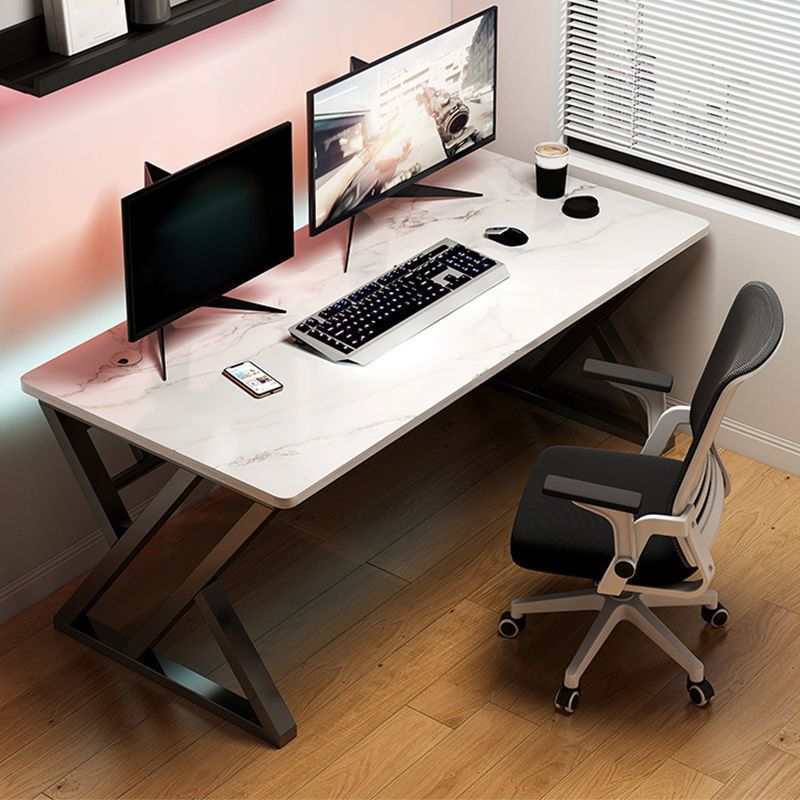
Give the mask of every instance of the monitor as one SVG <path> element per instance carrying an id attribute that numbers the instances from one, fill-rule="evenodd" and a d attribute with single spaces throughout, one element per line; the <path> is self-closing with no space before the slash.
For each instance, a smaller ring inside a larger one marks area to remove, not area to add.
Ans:
<path id="1" fill-rule="evenodd" d="M 495 139 L 496 107 L 497 8 L 493 7 L 309 92 L 308 97 L 310 234 L 314 235 L 346 219 Z"/>
<path id="2" fill-rule="evenodd" d="M 128 336 L 130 341 L 137 340 L 198 307 L 212 302 L 228 291 L 294 256 L 292 153 L 291 124 L 287 122 L 171 175 L 122 199 L 122 209 Z"/>

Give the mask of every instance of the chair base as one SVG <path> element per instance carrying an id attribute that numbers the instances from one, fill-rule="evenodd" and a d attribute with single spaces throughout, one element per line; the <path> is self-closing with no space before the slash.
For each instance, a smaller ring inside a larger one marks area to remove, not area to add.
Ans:
<path id="1" fill-rule="evenodd" d="M 628 621 L 639 629 L 688 673 L 688 686 L 709 685 L 705 678 L 703 664 L 651 609 L 655 607 L 680 606 L 702 606 L 713 615 L 716 610 L 725 608 L 719 605 L 716 591 L 710 590 L 700 595 L 687 597 L 672 597 L 627 593 L 617 597 L 600 595 L 593 589 L 514 599 L 509 612 L 501 620 L 500 634 L 508 636 L 518 621 L 517 630 L 524 628 L 524 618 L 526 614 L 593 610 L 599 613 L 565 672 L 561 696 L 565 690 L 579 690 L 581 677 L 615 627 L 622 621 Z M 697 702 L 698 692 L 690 690 L 690 698 L 699 706 L 706 702 Z M 556 706 L 561 707 L 557 697 Z"/>

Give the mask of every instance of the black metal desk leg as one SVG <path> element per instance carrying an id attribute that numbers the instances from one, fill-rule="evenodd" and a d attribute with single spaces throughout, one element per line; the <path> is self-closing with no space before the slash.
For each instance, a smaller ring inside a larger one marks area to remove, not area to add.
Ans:
<path id="1" fill-rule="evenodd" d="M 549 343 L 523 359 L 518 365 L 513 365 L 490 381 L 489 385 L 512 394 L 542 408 L 641 444 L 648 438 L 647 417 L 639 402 L 628 394 L 620 392 L 621 398 L 630 413 L 622 413 L 611 408 L 601 407 L 591 399 L 571 391 L 566 391 L 551 380 L 557 369 L 589 338 L 593 339 L 606 360 L 622 363 L 634 363 L 610 318 L 614 311 L 644 282 L 645 278 L 621 292 L 574 323 Z"/>
<path id="2" fill-rule="evenodd" d="M 89 435 L 89 426 L 42 404 L 46 416 L 93 511 L 112 542 L 111 548 L 54 617 L 53 627 L 222 718 L 279 747 L 296 737 L 296 724 L 271 677 L 217 579 L 251 539 L 279 513 L 254 502 L 165 601 L 144 623 L 140 631 L 130 638 L 90 617 L 90 611 L 103 594 L 112 586 L 139 553 L 204 480 L 180 467 L 132 524 L 118 488 L 143 476 L 147 470 L 125 471 L 125 481 L 109 474 Z M 245 697 L 158 653 L 154 647 L 194 601 L 195 601 L 243 690 Z M 164 463 L 153 456 L 147 456 L 136 464 L 151 460 Z"/>
<path id="3" fill-rule="evenodd" d="M 254 503 L 181 584 L 154 613 L 125 647 L 125 655 L 134 658 L 140 658 L 148 649 L 153 648 L 180 618 L 203 589 L 218 578 L 245 545 L 277 515 L 278 510 L 268 509 Z"/>
<path id="4" fill-rule="evenodd" d="M 205 588 L 196 598 L 196 602 L 226 659 L 231 667 L 259 722 L 270 735 L 273 742 L 281 746 L 296 736 L 296 724 L 272 678 L 219 583 L 215 582 Z"/>
<path id="5" fill-rule="evenodd" d="M 183 470 L 178 470 L 170 479 L 165 486 L 148 505 L 128 530 L 95 567 L 57 614 L 55 620 L 58 627 L 71 624 L 87 613 L 172 515 L 202 481 L 202 479 Z"/>
<path id="6" fill-rule="evenodd" d="M 114 482 L 97 451 L 89 435 L 89 426 L 40 402 L 43 412 L 89 505 L 99 524 L 109 544 L 113 545 L 131 523 L 130 516 L 115 487 Z"/>

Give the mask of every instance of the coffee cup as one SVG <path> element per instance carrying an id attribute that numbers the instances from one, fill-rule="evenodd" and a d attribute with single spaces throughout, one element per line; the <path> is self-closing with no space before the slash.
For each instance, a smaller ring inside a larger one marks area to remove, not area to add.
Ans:
<path id="1" fill-rule="evenodd" d="M 559 142 L 543 142 L 536 145 L 534 149 L 536 176 L 536 190 L 539 197 L 550 199 L 556 199 L 564 196 L 566 185 L 567 170 L 569 157 L 569 149 L 566 145 Z"/>

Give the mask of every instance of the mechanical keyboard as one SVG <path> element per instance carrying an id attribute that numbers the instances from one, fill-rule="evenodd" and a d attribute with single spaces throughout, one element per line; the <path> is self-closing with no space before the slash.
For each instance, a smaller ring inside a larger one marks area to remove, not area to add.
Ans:
<path id="1" fill-rule="evenodd" d="M 368 363 L 507 278 L 508 272 L 504 264 L 449 239 L 444 239 L 291 327 L 290 332 L 293 337 L 333 361 L 351 361 L 362 365 Z"/>

